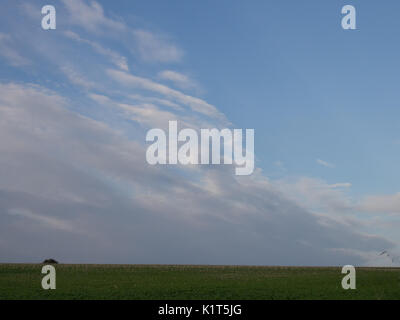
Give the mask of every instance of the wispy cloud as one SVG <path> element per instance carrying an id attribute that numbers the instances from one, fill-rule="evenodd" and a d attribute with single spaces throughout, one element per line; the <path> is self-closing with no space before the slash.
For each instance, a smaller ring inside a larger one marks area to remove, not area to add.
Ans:
<path id="1" fill-rule="evenodd" d="M 366 197 L 362 200 L 358 206 L 360 210 L 364 212 L 381 213 L 396 214 L 400 214 L 400 192 L 395 194 L 383 195 L 373 195 Z"/>
<path id="2" fill-rule="evenodd" d="M 62 66 L 60 69 L 63 73 L 68 79 L 71 83 L 85 89 L 89 89 L 97 87 L 96 86 L 96 84 L 90 80 L 89 80 L 84 76 L 77 71 L 76 71 L 74 67 L 68 66 Z"/>
<path id="3" fill-rule="evenodd" d="M 318 164 L 328 168 L 334 168 L 335 166 L 335 165 L 326 161 L 320 159 L 316 159 L 316 161 Z"/>
<path id="4" fill-rule="evenodd" d="M 27 65 L 31 63 L 30 60 L 24 57 L 17 51 L 13 45 L 12 37 L 8 34 L 0 33 L 0 55 L 4 57 L 8 62 L 10 65 L 15 66 L 22 66 Z"/>
<path id="5" fill-rule="evenodd" d="M 163 99 L 159 99 L 150 97 L 142 97 L 138 100 L 142 101 L 136 104 L 122 103 L 119 101 L 114 100 L 107 96 L 91 93 L 88 96 L 93 100 L 100 104 L 117 109 L 123 113 L 125 119 L 133 120 L 146 127 L 152 128 L 156 127 L 166 129 L 170 120 L 178 120 L 181 126 L 198 128 L 198 121 L 195 117 L 188 115 L 177 114 L 173 112 L 161 109 L 153 103 L 161 104 L 165 104 Z M 165 103 L 168 103 L 167 99 Z M 174 107 L 172 110 L 176 110 Z M 163 103 L 158 101 L 161 100 Z"/>
<path id="6" fill-rule="evenodd" d="M 346 189 L 351 187 L 351 183 L 346 182 L 342 183 L 329 184 L 323 180 L 307 177 L 301 177 L 294 180 L 292 179 L 288 180 L 282 179 L 277 182 L 278 187 L 289 197 L 310 210 L 321 213 L 321 212 L 333 214 L 341 213 L 345 213 L 354 208 L 355 204 L 349 196 L 345 192 Z"/>
<path id="7" fill-rule="evenodd" d="M 179 91 L 158 83 L 146 78 L 140 77 L 124 72 L 117 70 L 111 70 L 107 70 L 107 74 L 120 83 L 124 85 L 147 90 L 161 94 L 180 103 L 188 106 L 194 111 L 221 120 L 226 121 L 225 116 L 218 111 L 216 107 L 199 98 L 194 97 L 183 93 Z"/>
<path id="8" fill-rule="evenodd" d="M 197 84 L 191 79 L 186 75 L 175 71 L 169 70 L 165 70 L 160 72 L 159 71 L 158 77 L 159 79 L 166 80 L 170 81 L 177 86 L 182 89 L 187 89 L 196 88 Z"/>
<path id="9" fill-rule="evenodd" d="M 112 31 L 123 31 L 126 27 L 124 23 L 120 21 L 115 20 L 105 16 L 103 8 L 98 2 L 94 1 L 88 2 L 84 0 L 62 0 L 62 1 L 70 14 L 70 19 L 72 23 L 80 26 L 91 32 L 98 33 L 111 28 Z"/>
<path id="10" fill-rule="evenodd" d="M 330 188 L 349 188 L 353 185 L 350 183 L 337 183 L 329 185 Z"/>
<path id="11" fill-rule="evenodd" d="M 151 128 L 157 127 L 158 128 L 166 128 L 168 123 L 172 119 L 178 119 L 177 115 L 167 111 L 161 110 L 153 104 L 146 103 L 148 104 L 133 105 L 121 103 L 117 105 L 125 111 L 132 120 L 134 120 Z"/>
<path id="12" fill-rule="evenodd" d="M 7 213 L 13 216 L 18 216 L 32 220 L 37 222 L 48 228 L 52 228 L 57 230 L 64 231 L 72 233 L 80 233 L 82 232 L 78 227 L 74 225 L 69 221 L 68 221 L 51 216 L 47 216 L 31 212 L 31 211 L 27 209 L 22 209 L 17 208 L 11 209 Z"/>
<path id="13" fill-rule="evenodd" d="M 136 48 L 142 60 L 150 62 L 177 62 L 181 60 L 183 56 L 183 51 L 176 46 L 170 43 L 170 41 L 161 36 L 148 31 L 142 30 L 134 30 L 133 34 L 136 41 Z"/>
<path id="14" fill-rule="evenodd" d="M 114 64 L 120 69 L 125 71 L 129 71 L 129 68 L 127 62 L 127 58 L 112 50 L 108 48 L 106 48 L 97 43 L 93 41 L 81 38 L 79 35 L 71 31 L 67 31 L 63 34 L 69 38 L 79 42 L 88 44 L 90 46 L 97 52 L 109 58 L 113 64 Z"/>
<path id="15" fill-rule="evenodd" d="M 134 100 L 143 102 L 152 103 L 163 105 L 174 109 L 180 111 L 184 110 L 183 109 L 180 105 L 169 100 L 153 97 L 146 97 L 141 95 L 135 94 L 130 94 L 132 95 L 128 95 L 128 97 Z"/>
<path id="16" fill-rule="evenodd" d="M 183 50 L 173 43 L 167 36 L 155 33 L 147 30 L 130 28 L 121 20 L 114 18 L 107 17 L 104 13 L 103 7 L 98 2 L 94 1 L 88 2 L 84 0 L 62 0 L 69 13 L 69 18 L 71 23 L 79 26 L 90 32 L 97 34 L 107 34 L 118 32 L 120 36 L 123 34 L 125 38 L 132 42 L 131 47 L 131 51 L 137 54 L 142 61 L 151 62 L 180 62 L 184 55 Z M 102 53 L 110 56 L 115 60 L 120 60 L 120 69 L 127 70 L 126 68 L 121 68 L 121 59 L 111 52 L 92 42 L 87 42 L 98 51 Z"/>

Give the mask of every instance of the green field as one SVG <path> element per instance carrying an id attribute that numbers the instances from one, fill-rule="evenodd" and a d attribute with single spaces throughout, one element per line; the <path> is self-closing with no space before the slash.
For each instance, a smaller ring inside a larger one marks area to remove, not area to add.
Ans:
<path id="1" fill-rule="evenodd" d="M 400 268 L 357 268 L 357 290 L 342 290 L 341 285 L 342 276 L 340 267 L 258 267 L 236 266 L 202 266 L 166 265 L 56 265 L 57 277 L 57 290 L 42 290 L 41 285 L 41 264 L 0 264 L 0 300 L 11 299 L 197 299 L 201 300 L 214 299 L 332 299 L 400 299 Z"/>

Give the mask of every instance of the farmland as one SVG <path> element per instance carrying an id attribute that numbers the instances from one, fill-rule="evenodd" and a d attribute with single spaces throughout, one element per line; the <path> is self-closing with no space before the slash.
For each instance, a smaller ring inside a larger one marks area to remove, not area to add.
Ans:
<path id="1" fill-rule="evenodd" d="M 400 299 L 400 268 L 357 268 L 357 290 L 343 290 L 341 286 L 342 275 L 340 267 L 263 267 L 241 266 L 147 265 L 71 265 L 65 264 L 55 265 L 57 290 L 43 290 L 41 286 L 42 277 L 40 264 L 0 264 L 0 300 L 19 299 L 111 299 L 158 300 L 171 299 L 206 300 L 217 299 L 228 300 L 251 299 L 259 300 L 272 299 L 370 299 Z"/>

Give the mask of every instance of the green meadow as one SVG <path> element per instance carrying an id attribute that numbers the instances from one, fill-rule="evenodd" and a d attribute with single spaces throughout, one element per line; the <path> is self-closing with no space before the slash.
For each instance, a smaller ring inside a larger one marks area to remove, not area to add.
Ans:
<path id="1" fill-rule="evenodd" d="M 70 265 L 62 264 L 56 265 L 56 290 L 43 290 L 41 286 L 42 277 L 40 264 L 0 264 L 0 300 L 19 299 L 144 299 L 196 299 L 200 300 L 217 299 L 229 300 L 250 299 L 263 300 L 280 299 L 379 299 L 400 299 L 400 268 L 357 268 L 357 290 L 343 290 L 341 286 L 342 275 L 340 267 L 264 267 L 242 266 L 202 266 L 180 265 Z"/>

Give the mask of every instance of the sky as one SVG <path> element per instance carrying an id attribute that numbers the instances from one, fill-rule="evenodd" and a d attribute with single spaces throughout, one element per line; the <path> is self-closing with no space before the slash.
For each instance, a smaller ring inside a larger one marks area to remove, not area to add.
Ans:
<path id="1" fill-rule="evenodd" d="M 400 4 L 394 0 L 378 5 L 376 1 L 217 1 L 94 1 L 82 0 L 34 1 L 3 0 L 1 4 L 0 45 L 0 262 L 38 262 L 48 257 L 67 263 L 156 263 L 282 265 L 398 265 L 400 239 L 400 172 L 397 167 L 400 154 L 400 136 L 398 128 L 400 92 L 398 88 L 400 46 L 398 40 Z M 177 120 L 179 128 L 238 128 L 255 130 L 255 172 L 249 176 L 236 176 L 230 165 L 152 166 L 146 162 L 146 132 L 152 128 L 167 128 L 169 120 Z M 357 9 L 357 30 L 343 30 L 341 8 L 349 3 Z M 41 8 L 49 3 L 56 8 L 56 30 L 43 30 Z M 378 254 L 384 250 L 390 251 L 390 257 Z"/>

